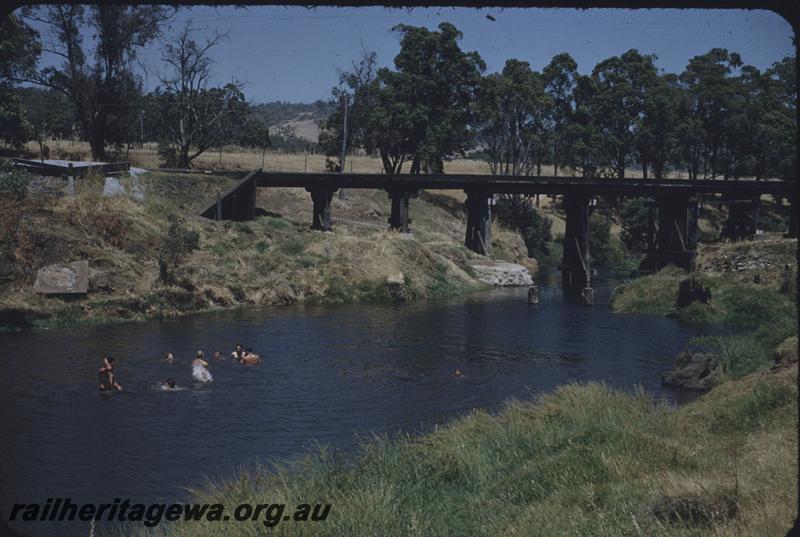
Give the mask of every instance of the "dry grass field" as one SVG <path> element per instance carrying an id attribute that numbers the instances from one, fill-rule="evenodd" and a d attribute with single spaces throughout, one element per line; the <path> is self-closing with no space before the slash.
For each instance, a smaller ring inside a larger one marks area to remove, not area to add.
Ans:
<path id="1" fill-rule="evenodd" d="M 235 146 L 224 146 L 221 155 L 219 149 L 213 149 L 205 152 L 193 161 L 193 166 L 199 169 L 228 170 L 249 170 L 262 167 L 262 154 L 260 150 L 250 150 Z M 323 154 L 287 153 L 268 150 L 264 159 L 263 171 L 310 172 L 326 172 L 326 158 Z M 141 147 L 136 147 L 109 157 L 115 160 L 128 160 L 134 166 L 154 170 L 163 164 L 157 153 L 157 144 L 148 143 Z M 54 140 L 47 143 L 50 149 L 50 158 L 65 158 L 75 160 L 92 160 L 88 143 Z M 488 162 L 475 159 L 457 158 L 444 163 L 445 174 L 491 174 Z M 382 173 L 382 166 L 379 158 L 367 156 L 348 156 L 346 164 L 346 172 L 357 173 Z M 301 120 L 289 123 L 298 134 L 302 132 L 309 136 L 309 120 Z M 25 149 L 37 159 L 40 152 L 37 143 L 29 142 Z M 626 175 L 631 178 L 642 177 L 641 170 L 627 170 Z M 554 174 L 553 166 L 542 166 L 542 175 L 547 176 Z M 685 172 L 670 173 L 669 178 L 686 178 Z M 576 176 L 569 170 L 560 170 L 558 175 L 569 176 Z M 403 171 L 407 173 L 410 163 L 404 165 Z"/>

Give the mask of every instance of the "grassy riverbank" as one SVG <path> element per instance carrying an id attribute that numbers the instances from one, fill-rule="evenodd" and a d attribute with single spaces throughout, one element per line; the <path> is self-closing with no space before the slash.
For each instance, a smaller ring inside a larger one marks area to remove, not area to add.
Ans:
<path id="1" fill-rule="evenodd" d="M 700 272 L 690 275 L 712 289 L 712 304 L 677 310 L 675 304 L 679 281 L 688 275 L 671 268 L 633 282 L 617 291 L 612 303 L 616 311 L 671 315 L 683 322 L 723 323 L 744 331 L 739 335 L 694 343 L 720 346 L 725 381 L 697 400 L 675 409 L 642 394 L 628 395 L 597 384 L 567 385 L 532 402 L 511 402 L 499 416 L 478 411 L 422 437 L 379 438 L 366 442 L 357 457 L 342 458 L 323 450 L 282 466 L 276 474 L 255 467 L 228 482 L 211 483 L 195 493 L 198 501 L 228 505 L 283 502 L 291 508 L 302 503 L 331 503 L 333 508 L 326 522 L 281 522 L 271 530 L 275 535 L 354 536 L 390 535 L 407 536 L 548 536 L 556 535 L 609 536 L 759 536 L 785 535 L 797 514 L 797 364 L 776 368 L 767 367 L 779 341 L 796 331 L 794 241 L 779 240 L 705 246 L 700 252 Z M 164 524 L 154 531 L 158 537 L 212 536 L 222 534 L 243 537 L 263 534 L 262 520 L 255 522 L 200 522 Z"/>
<path id="2" fill-rule="evenodd" d="M 759 372 L 728 383 L 689 404 L 675 409 L 653 401 L 644 394 L 626 395 L 597 384 L 564 386 L 532 403 L 514 402 L 497 417 L 479 411 L 425 436 L 390 440 L 380 438 L 367 442 L 356 460 L 343 460 L 323 452 L 283 467 L 276 475 L 256 468 L 227 483 L 211 484 L 196 493 L 196 500 L 233 506 L 243 503 L 286 503 L 291 508 L 302 503 L 331 503 L 331 514 L 325 522 L 282 522 L 270 531 L 273 535 L 356 536 L 534 536 L 575 535 L 616 537 L 620 535 L 675 536 L 784 536 L 795 515 L 797 463 L 796 447 L 796 366 L 775 371 Z M 198 522 L 162 524 L 154 533 L 163 537 L 228 535 L 235 537 L 262 535 L 266 528 L 259 522 Z"/>
<path id="3" fill-rule="evenodd" d="M 653 275 L 643 277 L 617 289 L 612 297 L 611 306 L 614 311 L 625 313 L 667 315 L 685 323 L 725 325 L 736 329 L 737 333 L 731 336 L 698 338 L 690 342 L 691 346 L 710 348 L 719 357 L 723 375 L 720 380 L 730 376 L 735 378 L 767 366 L 771 363 L 774 348 L 789 337 L 797 334 L 797 241 L 788 239 L 772 239 L 734 243 L 700 244 L 697 271 L 689 274 L 673 267 L 666 268 Z M 683 308 L 676 307 L 679 283 L 688 277 L 711 290 L 710 304 L 693 303 Z"/>
<path id="4" fill-rule="evenodd" d="M 51 326 L 177 316 L 184 313 L 213 309 L 302 302 L 349 302 L 442 297 L 486 287 L 474 278 L 469 264 L 481 258 L 463 248 L 464 224 L 459 213 L 448 206 L 449 201 L 430 196 L 412 201 L 412 236 L 386 231 L 389 202 L 384 192 L 350 190 L 345 200 L 334 199 L 335 232 L 324 233 L 309 231 L 311 203 L 307 192 L 285 189 L 259 192 L 258 206 L 268 214 L 246 223 L 216 222 L 192 216 L 229 185 L 231 180 L 202 174 L 190 175 L 145 174 L 136 181 L 144 200 L 127 197 L 103 198 L 101 178 L 80 180 L 77 197 L 60 197 L 52 193 L 30 194 L 25 200 L 0 199 L 0 209 L 3 213 L 0 247 L 0 326 Z M 37 269 L 48 264 L 88 259 L 90 268 L 89 293 L 75 297 L 43 296 L 32 291 Z M 199 234 L 199 248 L 187 254 L 176 267 L 170 282 L 159 279 L 158 255 L 169 231 L 170 217 L 179 217 L 183 229 Z M 526 248 L 516 233 L 495 229 L 495 257 L 510 260 L 523 260 Z M 403 284 L 387 282 L 390 277 Z"/>

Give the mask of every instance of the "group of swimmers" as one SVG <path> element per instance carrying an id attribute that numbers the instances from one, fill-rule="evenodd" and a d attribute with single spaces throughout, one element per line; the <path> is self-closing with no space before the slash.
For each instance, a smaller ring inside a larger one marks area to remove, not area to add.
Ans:
<path id="1" fill-rule="evenodd" d="M 122 386 L 117 382 L 114 371 L 115 358 L 105 357 L 98 373 L 100 391 L 107 391 L 115 390 L 122 391 Z M 208 369 L 209 364 L 204 358 L 204 352 L 199 350 L 191 363 L 193 377 L 196 381 L 206 383 L 214 380 Z M 240 363 L 246 365 L 254 365 L 261 362 L 260 356 L 252 351 L 251 347 L 246 348 L 240 343 L 235 345 L 235 350 L 231 353 L 231 357 Z M 159 386 L 165 390 L 174 390 L 179 389 L 174 379 L 170 378 Z M 164 361 L 172 363 L 176 360 L 172 353 L 166 353 Z M 221 351 L 214 351 L 213 359 L 223 359 L 224 357 Z"/>

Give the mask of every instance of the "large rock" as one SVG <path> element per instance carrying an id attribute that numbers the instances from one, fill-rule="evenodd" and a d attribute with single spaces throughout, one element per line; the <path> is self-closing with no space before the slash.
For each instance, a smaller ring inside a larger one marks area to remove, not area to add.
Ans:
<path id="1" fill-rule="evenodd" d="M 106 177 L 103 190 L 103 197 L 113 197 L 125 195 L 126 191 L 124 187 L 117 178 L 113 177 Z"/>
<path id="2" fill-rule="evenodd" d="M 669 370 L 662 374 L 662 380 L 664 384 L 691 389 L 709 389 L 712 385 L 712 381 L 718 369 L 718 360 L 715 355 L 706 353 L 693 353 L 689 350 L 685 350 L 677 356 L 673 367 Z"/>
<path id="3" fill-rule="evenodd" d="M 404 276 L 401 271 L 387 275 L 386 280 L 386 286 L 390 296 L 395 300 L 400 301 L 408 300 L 408 292 Z"/>
<path id="4" fill-rule="evenodd" d="M 39 270 L 34 285 L 34 291 L 38 293 L 49 294 L 83 294 L 87 293 L 88 287 L 88 278 L 89 268 L 88 261 L 83 260 L 70 263 L 49 265 Z"/>
<path id="5" fill-rule="evenodd" d="M 476 264 L 471 266 L 475 273 L 478 280 L 494 286 L 529 286 L 533 284 L 533 280 L 530 273 L 527 268 L 519 264 L 500 262 L 491 264 Z"/>
<path id="6" fill-rule="evenodd" d="M 798 336 L 793 336 L 783 341 L 774 351 L 775 368 L 787 367 L 798 362 Z"/>

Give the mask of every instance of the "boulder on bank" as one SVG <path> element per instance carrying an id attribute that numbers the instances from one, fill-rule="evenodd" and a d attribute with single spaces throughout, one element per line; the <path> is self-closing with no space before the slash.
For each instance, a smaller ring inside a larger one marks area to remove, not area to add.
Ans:
<path id="1" fill-rule="evenodd" d="M 673 367 L 669 370 L 662 374 L 662 380 L 664 384 L 683 388 L 700 390 L 711 388 L 712 382 L 719 365 L 717 356 L 709 353 L 693 353 L 689 350 L 685 350 L 677 356 Z"/>
<path id="2" fill-rule="evenodd" d="M 525 266 L 519 264 L 502 262 L 488 264 L 484 263 L 471 265 L 478 280 L 493 286 L 529 286 L 533 284 L 533 280 L 529 271 Z"/>
<path id="3" fill-rule="evenodd" d="M 798 362 L 798 336 L 793 336 L 783 341 L 775 350 L 774 354 L 775 368 L 787 367 Z"/>
<path id="4" fill-rule="evenodd" d="M 34 291 L 45 295 L 64 294 L 85 294 L 88 290 L 88 279 L 89 267 L 87 259 L 70 263 L 59 263 L 46 266 L 42 268 L 38 271 L 34 285 Z"/>
<path id="5" fill-rule="evenodd" d="M 387 275 L 385 283 L 389 291 L 389 295 L 394 299 L 400 301 L 408 300 L 408 296 L 405 278 L 401 271 Z"/>

